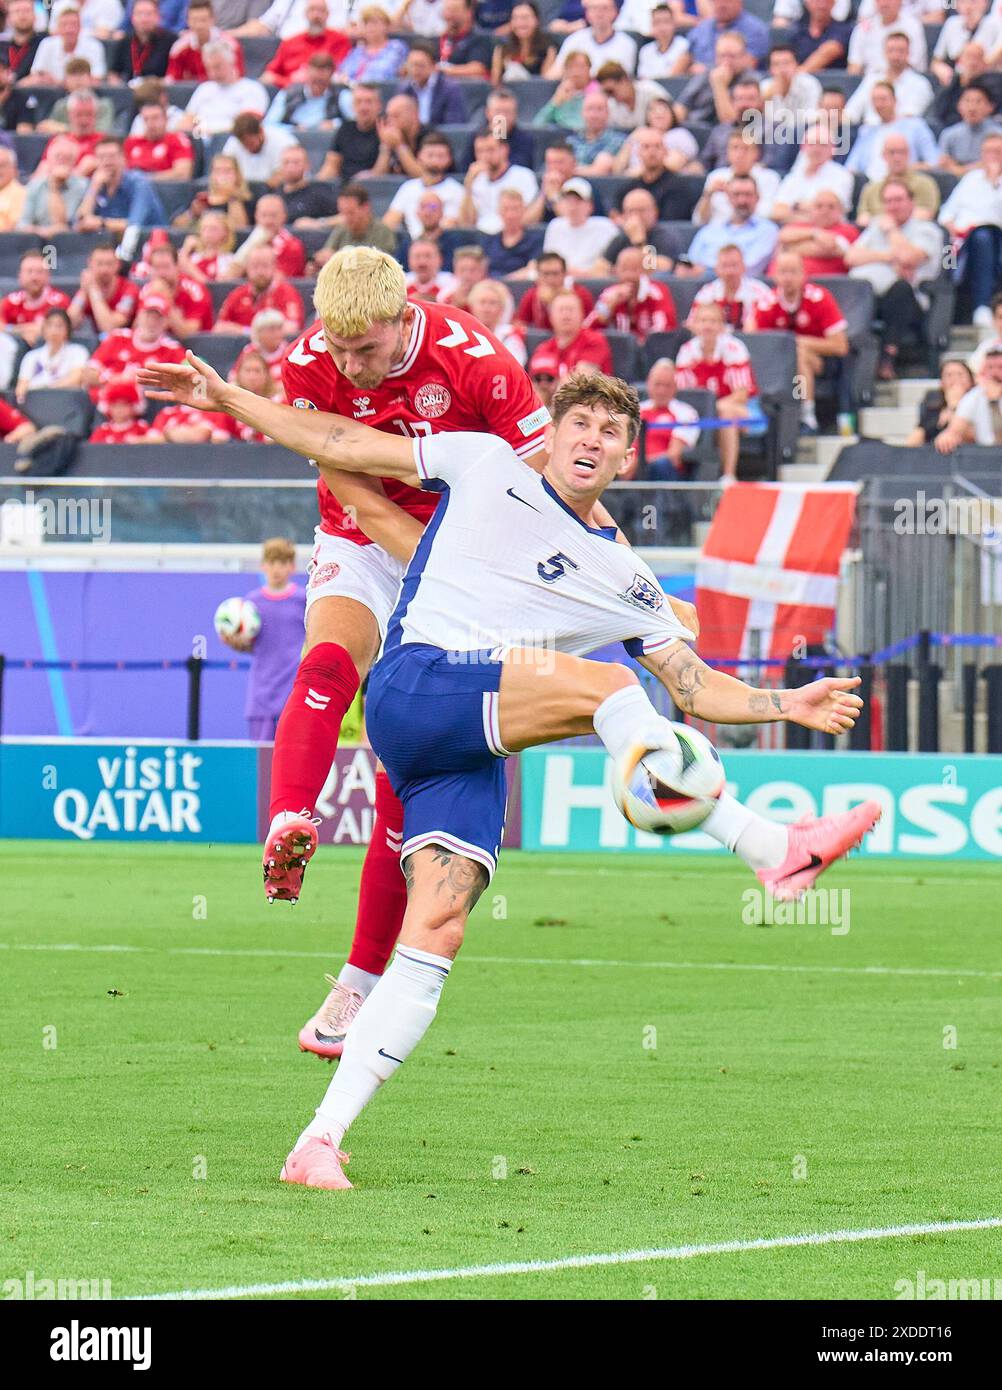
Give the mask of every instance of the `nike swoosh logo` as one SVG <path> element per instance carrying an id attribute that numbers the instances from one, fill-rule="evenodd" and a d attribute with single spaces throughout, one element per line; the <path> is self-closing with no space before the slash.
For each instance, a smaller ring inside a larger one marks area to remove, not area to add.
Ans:
<path id="1" fill-rule="evenodd" d="M 809 869 L 815 869 L 821 866 L 823 862 L 821 857 L 812 853 L 809 862 L 783 876 L 783 880 L 793 877 Z"/>
<path id="2" fill-rule="evenodd" d="M 519 501 L 531 509 L 538 512 L 540 510 L 533 506 L 533 505 L 522 498 L 510 487 L 507 491 L 507 495 L 511 496 L 514 499 Z"/>
<path id="3" fill-rule="evenodd" d="M 386 1052 L 381 1048 L 378 1050 L 378 1054 L 389 1060 L 392 1060 L 402 1065 L 402 1059 L 397 1058 Z"/>

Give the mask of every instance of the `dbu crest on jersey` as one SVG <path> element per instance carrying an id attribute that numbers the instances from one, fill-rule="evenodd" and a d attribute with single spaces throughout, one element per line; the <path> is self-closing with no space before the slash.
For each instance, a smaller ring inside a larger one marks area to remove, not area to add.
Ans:
<path id="1" fill-rule="evenodd" d="M 336 578 L 340 571 L 340 565 L 335 562 L 329 562 L 318 566 L 311 571 L 309 582 L 311 588 L 316 589 Z"/>
<path id="2" fill-rule="evenodd" d="M 414 395 L 414 407 L 418 414 L 428 419 L 439 418 L 447 412 L 452 402 L 451 394 L 446 386 L 436 383 L 429 383 L 418 388 Z"/>
<path id="3" fill-rule="evenodd" d="M 636 606 L 654 611 L 658 611 L 663 607 L 664 595 L 658 588 L 639 574 L 635 574 L 633 582 L 629 588 L 622 596 L 626 600 Z"/>

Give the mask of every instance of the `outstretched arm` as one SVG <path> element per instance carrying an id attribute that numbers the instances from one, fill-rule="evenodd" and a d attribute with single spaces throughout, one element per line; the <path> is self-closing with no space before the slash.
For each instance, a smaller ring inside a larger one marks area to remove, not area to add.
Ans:
<path id="1" fill-rule="evenodd" d="M 149 364 L 140 370 L 137 380 L 152 399 L 171 401 L 207 411 L 223 411 L 299 454 L 315 461 L 323 473 L 330 469 L 399 479 L 417 486 L 419 480 L 413 457 L 413 440 L 395 437 L 337 415 L 295 408 L 270 401 L 225 381 L 206 363 L 188 351 L 186 364 Z"/>
<path id="2" fill-rule="evenodd" d="M 733 724 L 787 721 L 828 734 L 840 734 L 851 730 L 863 705 L 862 699 L 851 692 L 860 684 L 860 678 L 823 678 L 796 689 L 772 690 L 758 689 L 707 665 L 685 643 L 676 643 L 664 653 L 640 658 L 640 664 L 653 673 L 669 692 L 680 710 L 711 722 Z"/>

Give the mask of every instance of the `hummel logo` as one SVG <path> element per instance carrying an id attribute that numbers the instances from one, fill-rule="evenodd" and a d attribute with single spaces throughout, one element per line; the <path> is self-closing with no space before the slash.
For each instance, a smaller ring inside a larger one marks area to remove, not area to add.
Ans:
<path id="1" fill-rule="evenodd" d="M 402 1065 L 402 1059 L 397 1058 L 386 1052 L 381 1048 L 378 1051 L 379 1055 Z"/>
<path id="2" fill-rule="evenodd" d="M 533 506 L 533 505 L 522 498 L 510 487 L 507 491 L 507 495 L 511 496 L 514 500 L 518 500 L 531 509 L 538 512 L 540 510 Z"/>
<path id="3" fill-rule="evenodd" d="M 329 704 L 331 697 L 317 692 L 312 688 L 308 688 L 308 695 L 304 698 L 304 703 L 309 707 L 316 710 L 325 710 Z"/>

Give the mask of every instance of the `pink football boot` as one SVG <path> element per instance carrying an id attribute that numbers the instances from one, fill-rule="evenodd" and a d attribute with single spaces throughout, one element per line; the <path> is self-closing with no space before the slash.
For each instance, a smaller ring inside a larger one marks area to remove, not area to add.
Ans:
<path id="1" fill-rule="evenodd" d="M 323 1004 L 317 1012 L 303 1027 L 298 1035 L 300 1050 L 312 1052 L 328 1061 L 341 1056 L 347 1031 L 364 1002 L 364 996 L 337 981 L 332 975 L 324 976 L 331 988 Z"/>
<path id="2" fill-rule="evenodd" d="M 859 845 L 864 837 L 880 819 L 882 808 L 876 801 L 867 801 L 842 814 L 820 818 L 810 818 L 789 827 L 789 840 L 787 857 L 777 869 L 756 871 L 758 878 L 777 901 L 793 901 L 810 888 L 825 869 Z"/>
<path id="3" fill-rule="evenodd" d="M 282 900 L 295 904 L 299 898 L 306 866 L 318 847 L 318 837 L 316 826 L 320 824 L 320 819 L 311 819 L 305 809 L 299 816 L 289 816 L 282 825 L 272 824 L 263 850 L 263 871 L 265 894 L 269 903 Z"/>
<path id="4" fill-rule="evenodd" d="M 349 1161 L 351 1155 L 338 1149 L 328 1135 L 321 1138 L 312 1138 L 296 1151 L 289 1154 L 280 1173 L 280 1181 L 331 1190 L 351 1189 L 353 1186 L 344 1173 L 342 1165 Z"/>

